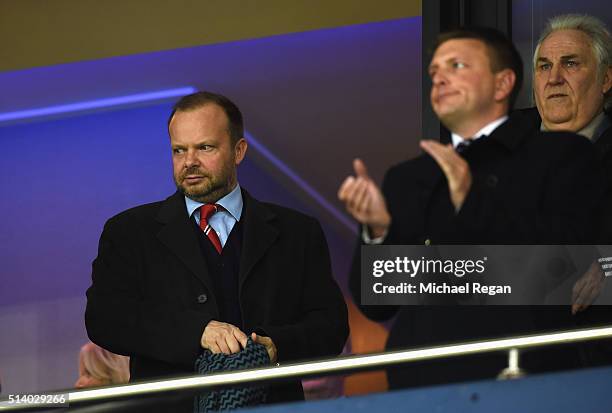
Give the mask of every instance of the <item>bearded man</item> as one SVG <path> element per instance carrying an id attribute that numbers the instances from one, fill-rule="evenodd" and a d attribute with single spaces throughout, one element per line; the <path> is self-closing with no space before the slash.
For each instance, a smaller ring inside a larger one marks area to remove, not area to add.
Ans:
<path id="1" fill-rule="evenodd" d="M 203 352 L 231 354 L 245 350 L 249 341 L 264 345 L 271 363 L 336 355 L 341 352 L 348 334 L 347 311 L 341 292 L 332 275 L 328 249 L 322 229 L 316 220 L 293 210 L 256 200 L 237 184 L 237 167 L 244 158 L 248 145 L 243 136 L 243 120 L 239 108 L 224 96 L 207 92 L 198 92 L 181 98 L 172 111 L 168 124 L 172 153 L 173 175 L 178 191 L 165 200 L 128 209 L 106 222 L 100 241 L 98 255 L 93 264 L 92 285 L 87 292 L 86 327 L 91 340 L 115 353 L 130 356 L 131 381 L 194 373 L 196 360 Z M 266 397 L 267 403 L 304 399 L 300 381 L 272 385 Z M 184 407 L 173 410 L 193 411 L 193 400 L 185 400 Z"/>

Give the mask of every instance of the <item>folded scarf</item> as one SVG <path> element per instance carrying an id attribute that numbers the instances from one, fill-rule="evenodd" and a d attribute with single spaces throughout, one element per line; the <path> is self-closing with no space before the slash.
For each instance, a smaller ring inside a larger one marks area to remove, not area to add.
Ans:
<path id="1" fill-rule="evenodd" d="M 196 360 L 195 367 L 196 372 L 200 374 L 207 374 L 224 371 L 239 370 L 265 366 L 270 366 L 270 359 L 266 349 L 262 344 L 253 342 L 251 338 L 248 338 L 247 345 L 242 351 L 233 354 L 213 353 L 206 349 Z M 256 405 L 265 402 L 267 391 L 267 386 L 248 386 L 250 387 L 230 388 L 214 390 L 196 397 L 194 412 L 199 413 L 212 411 L 227 410 Z"/>

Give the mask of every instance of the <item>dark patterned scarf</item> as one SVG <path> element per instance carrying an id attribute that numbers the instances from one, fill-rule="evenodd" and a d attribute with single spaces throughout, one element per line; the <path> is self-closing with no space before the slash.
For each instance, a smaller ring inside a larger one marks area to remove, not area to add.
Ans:
<path id="1" fill-rule="evenodd" d="M 270 365 L 270 360 L 266 349 L 262 344 L 254 343 L 251 338 L 248 338 L 247 346 L 240 352 L 228 355 L 221 353 L 214 354 L 206 349 L 197 359 L 195 365 L 196 372 L 204 375 L 217 372 L 239 370 Z M 222 410 L 230 410 L 260 404 L 265 401 L 267 390 L 266 386 L 250 386 L 238 388 L 227 388 L 219 390 L 214 390 L 196 397 L 194 413 L 199 413 Z"/>

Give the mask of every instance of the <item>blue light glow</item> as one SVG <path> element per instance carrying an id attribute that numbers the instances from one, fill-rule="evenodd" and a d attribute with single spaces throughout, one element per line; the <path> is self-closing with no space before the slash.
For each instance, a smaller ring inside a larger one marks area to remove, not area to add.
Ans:
<path id="1" fill-rule="evenodd" d="M 356 224 L 339 210 L 335 207 L 322 195 L 313 187 L 286 164 L 277 157 L 255 138 L 245 130 L 245 136 L 250 147 L 252 147 L 269 161 L 286 176 L 311 197 L 324 209 L 329 213 L 337 220 L 353 232 L 355 231 Z"/>
<path id="2" fill-rule="evenodd" d="M 11 123 L 15 121 L 24 121 L 60 115 L 70 115 L 92 110 L 114 108 L 139 103 L 150 103 L 172 98 L 180 97 L 197 91 L 192 87 L 181 88 L 108 98 L 93 100 L 12 112 L 0 113 L 0 123 Z M 301 177 L 290 167 L 275 155 L 252 135 L 245 131 L 249 144 L 283 174 L 293 182 L 343 225 L 353 231 L 355 226 L 349 218 L 335 207 L 311 185 Z"/>
<path id="3" fill-rule="evenodd" d="M 184 87 L 182 88 L 170 89 L 158 91 L 93 100 L 26 110 L 3 113 L 0 113 L 0 123 L 28 120 L 44 117 L 60 115 L 66 115 L 86 111 L 111 108 L 140 103 L 154 102 L 183 96 L 197 91 L 192 87 Z"/>

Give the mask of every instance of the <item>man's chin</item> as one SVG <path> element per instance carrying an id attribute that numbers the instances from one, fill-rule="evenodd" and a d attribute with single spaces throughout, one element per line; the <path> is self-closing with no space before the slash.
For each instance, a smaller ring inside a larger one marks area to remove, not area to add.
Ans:
<path id="1" fill-rule="evenodd" d="M 572 120 L 572 113 L 568 112 L 566 108 L 551 108 L 545 111 L 544 114 L 545 124 L 552 125 L 563 125 Z"/>
<path id="2" fill-rule="evenodd" d="M 461 124 L 465 119 L 464 113 L 457 110 L 450 110 L 445 112 L 441 111 L 437 115 L 441 123 L 448 129 L 452 131 L 456 129 L 457 125 Z"/>
<path id="3" fill-rule="evenodd" d="M 222 197 L 230 191 L 226 191 L 224 187 L 219 186 L 211 188 L 210 187 L 202 188 L 187 187 L 183 185 L 177 186 L 178 190 L 185 196 L 193 200 L 204 203 L 210 203 L 215 202 Z"/>
<path id="4" fill-rule="evenodd" d="M 459 105 L 455 104 L 441 104 L 434 107 L 434 111 L 440 120 L 442 119 L 460 115 L 464 106 Z"/>

